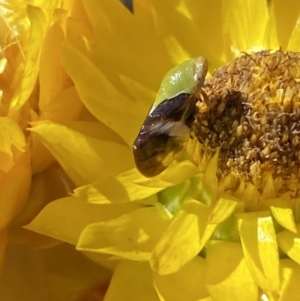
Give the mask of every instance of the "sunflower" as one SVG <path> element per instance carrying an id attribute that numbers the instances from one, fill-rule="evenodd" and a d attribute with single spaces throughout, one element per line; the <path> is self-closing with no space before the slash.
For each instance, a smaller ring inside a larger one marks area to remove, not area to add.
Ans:
<path id="1" fill-rule="evenodd" d="M 300 278 L 299 237 L 297 232 L 299 227 L 299 156 L 298 151 L 299 91 L 299 2 L 292 2 L 252 0 L 246 1 L 135 1 L 133 14 L 117 1 L 84 0 L 74 11 L 73 17 L 67 20 L 67 38 L 61 47 L 61 63 L 70 77 L 81 100 L 94 119 L 68 124 L 49 121 L 34 123 L 31 131 L 50 151 L 77 187 L 72 195 L 49 203 L 26 228 L 71 244 L 95 261 L 113 270 L 113 275 L 105 297 L 106 301 L 115 300 L 299 300 L 297 285 Z M 209 68 L 204 85 L 191 94 L 197 106 L 184 160 L 173 161 L 163 173 L 151 178 L 143 177 L 135 168 L 131 147 L 152 104 L 164 74 L 173 67 L 199 56 L 207 58 Z"/>

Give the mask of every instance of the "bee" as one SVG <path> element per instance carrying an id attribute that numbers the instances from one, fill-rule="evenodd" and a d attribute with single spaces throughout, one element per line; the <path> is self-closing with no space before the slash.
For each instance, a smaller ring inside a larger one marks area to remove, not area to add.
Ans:
<path id="1" fill-rule="evenodd" d="M 195 59 L 187 61 L 169 71 L 165 76 L 162 82 L 154 103 L 133 145 L 133 152 L 137 169 L 146 177 L 152 177 L 157 175 L 166 169 L 168 165 L 178 158 L 185 148 L 186 144 L 190 137 L 192 124 L 194 120 L 197 99 L 194 94 L 198 88 L 203 86 L 208 67 L 207 60 L 203 57 L 199 57 Z"/>

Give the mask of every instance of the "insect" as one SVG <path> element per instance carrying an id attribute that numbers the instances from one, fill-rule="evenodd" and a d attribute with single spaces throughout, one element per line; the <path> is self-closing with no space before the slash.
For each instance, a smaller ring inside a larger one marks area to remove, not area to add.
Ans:
<path id="1" fill-rule="evenodd" d="M 187 141 L 190 137 L 190 129 L 194 120 L 196 98 L 192 97 L 197 88 L 203 86 L 207 70 L 207 60 L 203 57 L 199 57 L 195 59 L 187 61 L 169 71 L 165 76 L 162 82 L 154 103 L 133 145 L 133 152 L 137 168 L 145 177 L 152 177 L 157 175 L 166 169 L 168 165 L 178 157 L 184 149 Z"/>

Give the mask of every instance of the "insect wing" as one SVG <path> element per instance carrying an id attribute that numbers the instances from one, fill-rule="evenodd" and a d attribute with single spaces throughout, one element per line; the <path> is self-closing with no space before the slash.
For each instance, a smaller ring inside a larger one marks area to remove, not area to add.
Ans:
<path id="1" fill-rule="evenodd" d="M 156 107 L 157 108 L 151 112 L 145 121 L 138 136 L 135 141 L 133 147 L 133 151 L 136 164 L 137 167 L 142 174 L 148 177 L 152 177 L 162 172 L 168 165 L 174 161 L 183 150 L 190 135 L 190 123 L 193 116 L 192 107 L 190 103 L 190 94 L 183 93 L 173 98 L 166 100 Z"/>
<path id="2" fill-rule="evenodd" d="M 133 146 L 133 150 L 136 166 L 142 174 L 148 177 L 152 177 L 162 172 L 172 161 L 176 159 L 181 152 L 185 147 L 190 135 L 190 129 L 194 120 L 195 112 L 195 100 L 190 95 L 196 92 L 197 88 L 203 86 L 208 68 L 207 60 L 203 57 L 198 58 L 184 62 L 170 70 L 164 77 L 154 103 L 146 120 Z"/>

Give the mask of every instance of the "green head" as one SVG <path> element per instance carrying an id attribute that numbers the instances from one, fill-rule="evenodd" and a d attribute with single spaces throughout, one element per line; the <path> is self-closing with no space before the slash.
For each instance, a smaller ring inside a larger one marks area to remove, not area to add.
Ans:
<path id="1" fill-rule="evenodd" d="M 163 79 L 155 100 L 153 105 L 150 111 L 150 113 L 162 102 L 167 99 L 170 99 L 182 93 L 191 93 L 195 90 L 198 85 L 202 86 L 203 85 L 208 68 L 207 60 L 203 57 L 198 57 L 198 58 L 191 60 L 185 62 L 173 68 L 167 73 Z"/>

